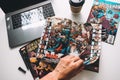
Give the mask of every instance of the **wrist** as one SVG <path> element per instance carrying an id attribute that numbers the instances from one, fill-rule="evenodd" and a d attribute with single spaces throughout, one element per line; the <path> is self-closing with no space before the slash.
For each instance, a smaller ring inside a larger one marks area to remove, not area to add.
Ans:
<path id="1" fill-rule="evenodd" d="M 47 74 L 47 75 L 40 79 L 41 80 L 60 80 L 58 77 L 58 73 L 55 71 L 53 71 Z"/>
<path id="2" fill-rule="evenodd" d="M 65 79 L 63 76 L 63 75 L 60 71 L 55 69 L 52 73 L 51 71 L 51 75 L 55 77 L 52 78 L 56 78 L 52 80 L 68 80 L 70 79 Z"/>
<path id="3" fill-rule="evenodd" d="M 52 80 L 60 80 L 59 77 L 59 73 L 54 70 L 48 74 L 51 76 Z"/>

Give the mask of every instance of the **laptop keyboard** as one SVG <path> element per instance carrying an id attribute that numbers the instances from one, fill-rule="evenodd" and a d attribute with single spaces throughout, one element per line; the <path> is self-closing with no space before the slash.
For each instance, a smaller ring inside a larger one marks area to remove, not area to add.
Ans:
<path id="1" fill-rule="evenodd" d="M 55 15 L 54 12 L 53 8 L 51 3 L 50 3 L 43 5 L 34 9 L 24 12 L 13 15 L 12 14 L 12 19 L 13 29 L 15 29 L 23 26 L 37 22 L 47 18 L 47 17 L 51 17 Z"/>

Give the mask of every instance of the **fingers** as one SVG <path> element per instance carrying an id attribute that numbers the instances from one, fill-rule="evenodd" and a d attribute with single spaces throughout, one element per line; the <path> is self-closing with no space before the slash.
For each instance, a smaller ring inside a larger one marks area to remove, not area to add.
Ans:
<path id="1" fill-rule="evenodd" d="M 74 62 L 75 62 L 81 59 L 77 56 L 74 56 L 74 57 L 70 59 Z"/>
<path id="2" fill-rule="evenodd" d="M 79 56 L 68 55 L 64 57 L 61 59 L 61 61 L 63 65 L 63 61 L 65 66 L 71 64 L 75 67 L 77 68 L 81 68 L 81 67 L 83 64 L 83 60 L 78 57 Z"/>
<path id="3" fill-rule="evenodd" d="M 84 68 L 83 65 L 83 61 L 84 60 L 80 59 L 78 60 L 74 63 L 76 67 L 76 68 L 80 69 Z"/>
<path id="4" fill-rule="evenodd" d="M 75 57 L 73 56 L 68 55 L 60 59 L 59 65 L 60 64 L 62 64 L 66 66 L 70 64 L 72 62 L 71 59 Z"/>
<path id="5" fill-rule="evenodd" d="M 79 59 L 81 60 L 76 61 L 75 64 L 75 68 L 76 66 L 75 71 L 76 71 L 75 75 L 79 73 L 84 69 L 83 60 Z"/>
<path id="6" fill-rule="evenodd" d="M 74 63 L 79 66 L 83 65 L 83 61 L 84 60 L 80 59 Z"/>
<path id="7" fill-rule="evenodd" d="M 61 79 L 65 79 L 65 80 L 77 74 L 78 73 L 82 70 L 83 70 L 83 60 L 81 60 L 78 56 L 68 55 L 60 59 L 60 61 L 56 67 L 54 71 L 56 71 L 56 72 Z"/>
<path id="8" fill-rule="evenodd" d="M 68 55 L 63 58 L 67 59 L 75 61 L 74 62 L 80 59 L 78 56 L 70 55 Z"/>
<path id="9" fill-rule="evenodd" d="M 70 55 L 68 55 L 63 58 L 67 59 L 71 59 L 75 57 L 76 56 Z"/>
<path id="10" fill-rule="evenodd" d="M 79 56 L 68 55 L 66 56 L 61 59 L 69 60 L 71 62 L 75 62 L 79 60 L 81 61 L 81 58 L 80 60 Z M 78 63 L 79 63 L 79 62 L 78 61 Z"/>

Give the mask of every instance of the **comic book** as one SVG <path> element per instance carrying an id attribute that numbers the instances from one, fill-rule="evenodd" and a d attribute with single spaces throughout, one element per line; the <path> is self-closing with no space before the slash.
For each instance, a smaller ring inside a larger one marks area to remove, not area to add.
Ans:
<path id="1" fill-rule="evenodd" d="M 89 14 L 87 22 L 94 23 L 98 23 L 102 24 L 102 41 L 110 44 L 114 45 L 115 40 L 119 25 L 120 17 L 120 2 L 118 2 L 115 0 L 94 0 L 93 5 L 91 9 L 90 14 Z"/>
<path id="2" fill-rule="evenodd" d="M 50 64 L 45 62 L 40 58 L 44 55 L 38 53 L 38 48 L 39 46 L 38 45 L 40 41 L 40 37 L 39 39 L 36 39 L 26 45 L 21 48 L 20 49 L 19 51 L 26 65 L 27 69 L 29 69 L 30 70 L 32 75 L 34 79 L 34 80 L 38 80 L 42 77 L 49 73 L 50 72 L 54 70 L 52 69 L 54 69 L 56 64 Z"/>
<path id="3" fill-rule="evenodd" d="M 101 24 L 87 23 L 83 24 L 79 24 L 69 19 L 65 18 L 64 18 L 51 17 L 47 19 L 47 24 L 41 37 L 39 45 L 39 49 L 38 51 L 39 53 L 45 55 L 42 58 L 44 61 L 51 64 L 52 63 L 56 64 L 58 63 L 60 58 L 67 55 L 73 55 L 78 56 L 82 59 L 84 60 L 85 69 L 88 70 L 95 71 L 93 72 L 98 72 L 99 70 L 99 62 L 101 47 L 101 30 L 102 26 Z"/>

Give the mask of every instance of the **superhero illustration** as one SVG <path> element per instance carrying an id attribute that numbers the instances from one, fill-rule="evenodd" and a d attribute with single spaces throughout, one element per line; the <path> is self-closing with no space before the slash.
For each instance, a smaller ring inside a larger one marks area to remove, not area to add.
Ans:
<path id="1" fill-rule="evenodd" d="M 43 60 L 48 63 L 52 63 L 56 64 L 58 63 L 60 58 L 67 55 L 73 55 L 78 56 L 84 60 L 84 64 L 87 65 L 93 64 L 95 62 L 99 59 L 100 51 L 101 33 L 101 28 L 102 28 L 100 24 L 90 24 L 92 23 L 79 24 L 69 19 L 65 18 L 64 18 L 51 17 L 47 19 L 47 24 L 45 28 L 42 36 L 40 40 L 39 49 L 39 51 L 37 52 L 44 54 Z"/>
<path id="2" fill-rule="evenodd" d="M 21 48 L 20 49 L 20 53 L 26 65 L 27 69 L 31 69 L 30 70 L 33 76 L 34 80 L 40 79 L 41 78 L 50 72 L 53 71 L 54 67 L 55 69 L 56 64 L 51 64 L 44 61 L 42 59 L 44 56 L 43 51 L 45 51 L 41 49 L 40 52 L 42 53 L 37 52 L 39 51 L 39 46 L 38 45 L 40 41 L 40 39 L 37 39 L 35 40 Z M 45 43 L 44 41 L 43 43 Z"/>
<path id="3" fill-rule="evenodd" d="M 98 23 L 102 24 L 102 41 L 103 41 L 105 42 L 113 45 L 115 41 L 116 36 L 118 29 L 120 18 L 120 11 L 119 6 L 120 8 L 120 3 L 110 1 L 111 0 L 107 1 L 109 0 L 94 0 L 93 5 L 88 18 L 87 22 L 94 23 Z"/>

